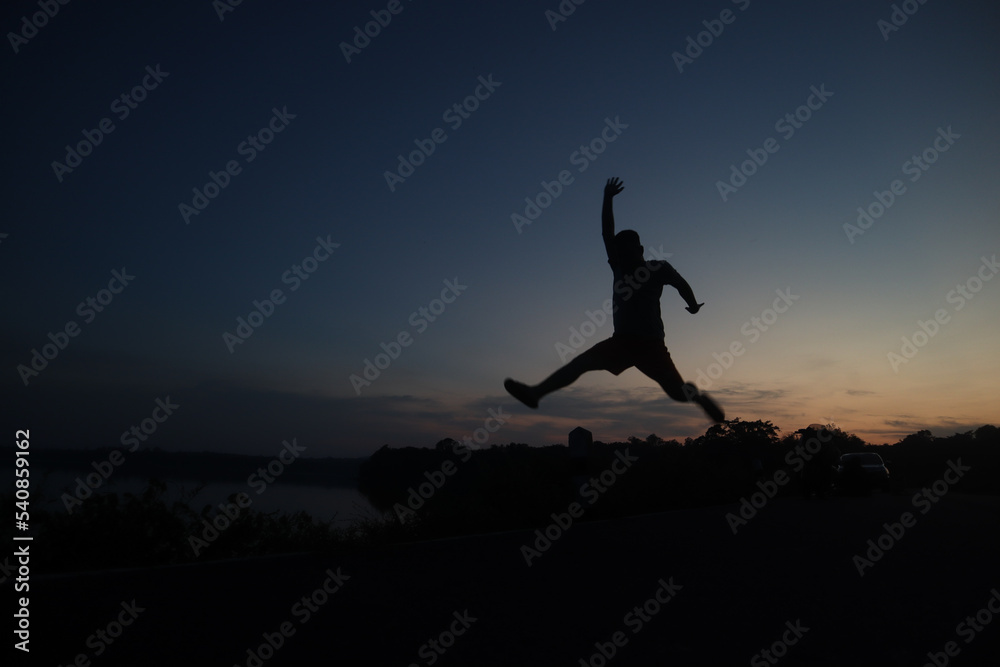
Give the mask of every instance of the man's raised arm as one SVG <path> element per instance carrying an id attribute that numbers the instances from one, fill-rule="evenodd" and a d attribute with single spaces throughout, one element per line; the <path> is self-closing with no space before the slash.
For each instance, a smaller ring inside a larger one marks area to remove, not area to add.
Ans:
<path id="1" fill-rule="evenodd" d="M 614 250 L 615 246 L 615 227 L 612 202 L 614 196 L 620 193 L 624 188 L 623 183 L 616 177 L 608 179 L 605 187 L 602 211 L 602 234 L 607 253 L 609 259 L 614 259 L 615 254 Z"/>

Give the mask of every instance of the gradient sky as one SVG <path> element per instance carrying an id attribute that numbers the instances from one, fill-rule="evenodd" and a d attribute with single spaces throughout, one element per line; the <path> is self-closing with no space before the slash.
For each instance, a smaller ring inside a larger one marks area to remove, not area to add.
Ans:
<path id="1" fill-rule="evenodd" d="M 612 282 L 600 235 L 601 188 L 611 175 L 626 183 L 614 206 L 619 227 L 637 229 L 648 251 L 664 253 L 707 305 L 694 317 L 669 287 L 661 300 L 668 347 L 682 375 L 693 380 L 736 342 L 744 351 L 707 388 L 732 417 L 770 420 L 786 431 L 825 421 L 879 444 L 927 427 L 939 436 L 1000 422 L 997 401 L 1000 283 L 987 262 L 1000 252 L 998 165 L 1000 150 L 1000 7 L 984 1 L 927 2 L 891 33 L 878 27 L 894 12 L 889 2 L 586 2 L 553 28 L 545 14 L 557 0 L 510 3 L 410 2 L 348 63 L 341 47 L 385 2 L 246 1 L 220 17 L 210 0 L 136 3 L 69 3 L 15 51 L 10 36 L 38 8 L 35 2 L 9 2 L 4 11 L 4 215 L 0 251 L 5 303 L 3 400 L 9 428 L 32 428 L 34 447 L 117 445 L 121 433 L 152 415 L 158 397 L 179 405 L 142 446 L 268 454 L 293 436 L 314 456 L 364 456 L 383 444 L 428 446 L 444 437 L 472 436 L 496 410 L 510 416 L 488 442 L 553 443 L 580 424 L 605 441 L 650 434 L 680 438 L 701 435 L 710 423 L 696 406 L 673 403 L 639 371 L 590 373 L 531 412 L 502 391 L 505 376 L 536 383 L 562 363 L 557 347 L 611 296 Z M 230 354 L 222 337 L 276 288 L 287 300 Z M 185 221 L 178 207 L 233 159 L 241 170 L 200 214 Z M 403 332 L 413 341 L 359 396 L 349 379 Z M 57 178 L 52 165 L 106 117 L 116 126 L 72 172 Z M 26 386 L 17 369 L 71 321 L 80 331 Z M 532 224 L 517 230 L 511 218 L 565 169 L 574 178 Z M 392 191 L 384 174 L 440 127 L 447 139 Z M 717 185 L 770 137 L 779 148 L 724 202 Z M 898 178 L 906 189 L 864 233 L 850 238 L 844 229 Z M 76 310 L 124 267 L 136 278 L 90 321 Z M 281 277 L 315 250 L 318 236 L 339 245 L 294 292 Z M 111 104 L 157 67 L 168 74 L 124 120 Z M 239 145 L 270 123 L 274 108 L 295 116 L 250 163 Z M 730 23 L 680 72 L 674 58 L 725 9 Z M 911 358 L 894 368 L 888 357 L 940 310 L 944 322 Z M 500 83 L 458 127 L 444 113 L 476 91 L 480 77 Z M 832 93 L 791 135 L 775 123 L 808 102 L 813 87 Z M 593 162 L 572 154 L 600 136 L 608 118 L 627 125 Z M 434 321 L 421 326 L 418 316 L 454 280 L 466 287 Z M 952 139 L 915 182 L 906 164 L 950 130 Z M 777 289 L 798 297 L 765 331 L 748 334 L 776 298 Z M 587 346 L 613 333 L 610 321 L 586 339 Z M 948 295 L 972 279 L 973 299 Z"/>

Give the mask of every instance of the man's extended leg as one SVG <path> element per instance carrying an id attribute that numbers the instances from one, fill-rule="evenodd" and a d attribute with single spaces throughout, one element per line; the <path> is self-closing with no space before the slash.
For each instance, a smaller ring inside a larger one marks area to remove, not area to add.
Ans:
<path id="1" fill-rule="evenodd" d="M 661 386 L 670 398 L 682 402 L 690 401 L 697 403 L 714 422 L 721 422 L 725 419 L 723 410 L 708 396 L 700 392 L 693 383 L 685 383 L 673 363 L 665 347 L 660 354 L 659 350 L 648 359 L 636 364 L 636 368 L 655 381 Z"/>
<path id="2" fill-rule="evenodd" d="M 575 381 L 585 372 L 596 370 L 608 370 L 606 347 L 601 347 L 604 343 L 600 343 L 575 358 L 537 385 L 529 386 L 508 378 L 504 382 L 504 386 L 510 394 L 529 407 L 538 408 L 538 401 L 547 394 L 569 385 Z"/>

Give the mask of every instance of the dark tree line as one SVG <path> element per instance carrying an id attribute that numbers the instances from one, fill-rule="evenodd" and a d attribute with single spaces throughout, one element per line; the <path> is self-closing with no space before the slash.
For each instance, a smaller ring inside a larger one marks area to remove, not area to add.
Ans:
<path id="1" fill-rule="evenodd" d="M 733 502 L 756 489 L 755 483 L 783 469 L 792 481 L 781 488 L 780 495 L 800 495 L 805 471 L 819 449 L 816 440 L 822 441 L 823 451 L 841 454 L 870 451 L 880 454 L 892 474 L 888 493 L 906 494 L 940 479 L 950 460 L 973 468 L 956 487 L 957 492 L 1000 494 L 1000 429 L 991 425 L 946 437 L 933 437 L 929 431 L 919 431 L 891 445 L 872 445 L 837 428 L 815 425 L 782 435 L 772 422 L 733 420 L 711 426 L 702 436 L 684 441 L 664 440 L 652 433 L 644 439 L 631 437 L 625 442 L 595 442 L 586 461 L 574 461 L 565 446 L 530 447 L 519 442 L 471 451 L 446 438 L 431 448 L 381 448 L 361 466 L 360 488 L 374 506 L 405 524 L 419 526 L 425 534 L 450 534 L 537 526 L 549 522 L 551 513 L 564 511 L 571 502 L 580 501 L 579 486 L 612 467 L 616 452 L 626 451 L 638 460 L 591 504 L 584 501 L 588 516 L 599 518 Z"/>

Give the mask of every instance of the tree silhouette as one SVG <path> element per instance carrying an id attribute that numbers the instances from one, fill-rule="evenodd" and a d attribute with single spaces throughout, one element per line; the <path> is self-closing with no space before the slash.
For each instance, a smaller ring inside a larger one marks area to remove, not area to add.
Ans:
<path id="1" fill-rule="evenodd" d="M 779 428 L 769 421 L 762 420 L 744 421 L 739 418 L 735 418 L 712 426 L 706 431 L 706 436 L 746 444 L 763 444 L 768 445 L 778 443 L 778 434 Z"/>

